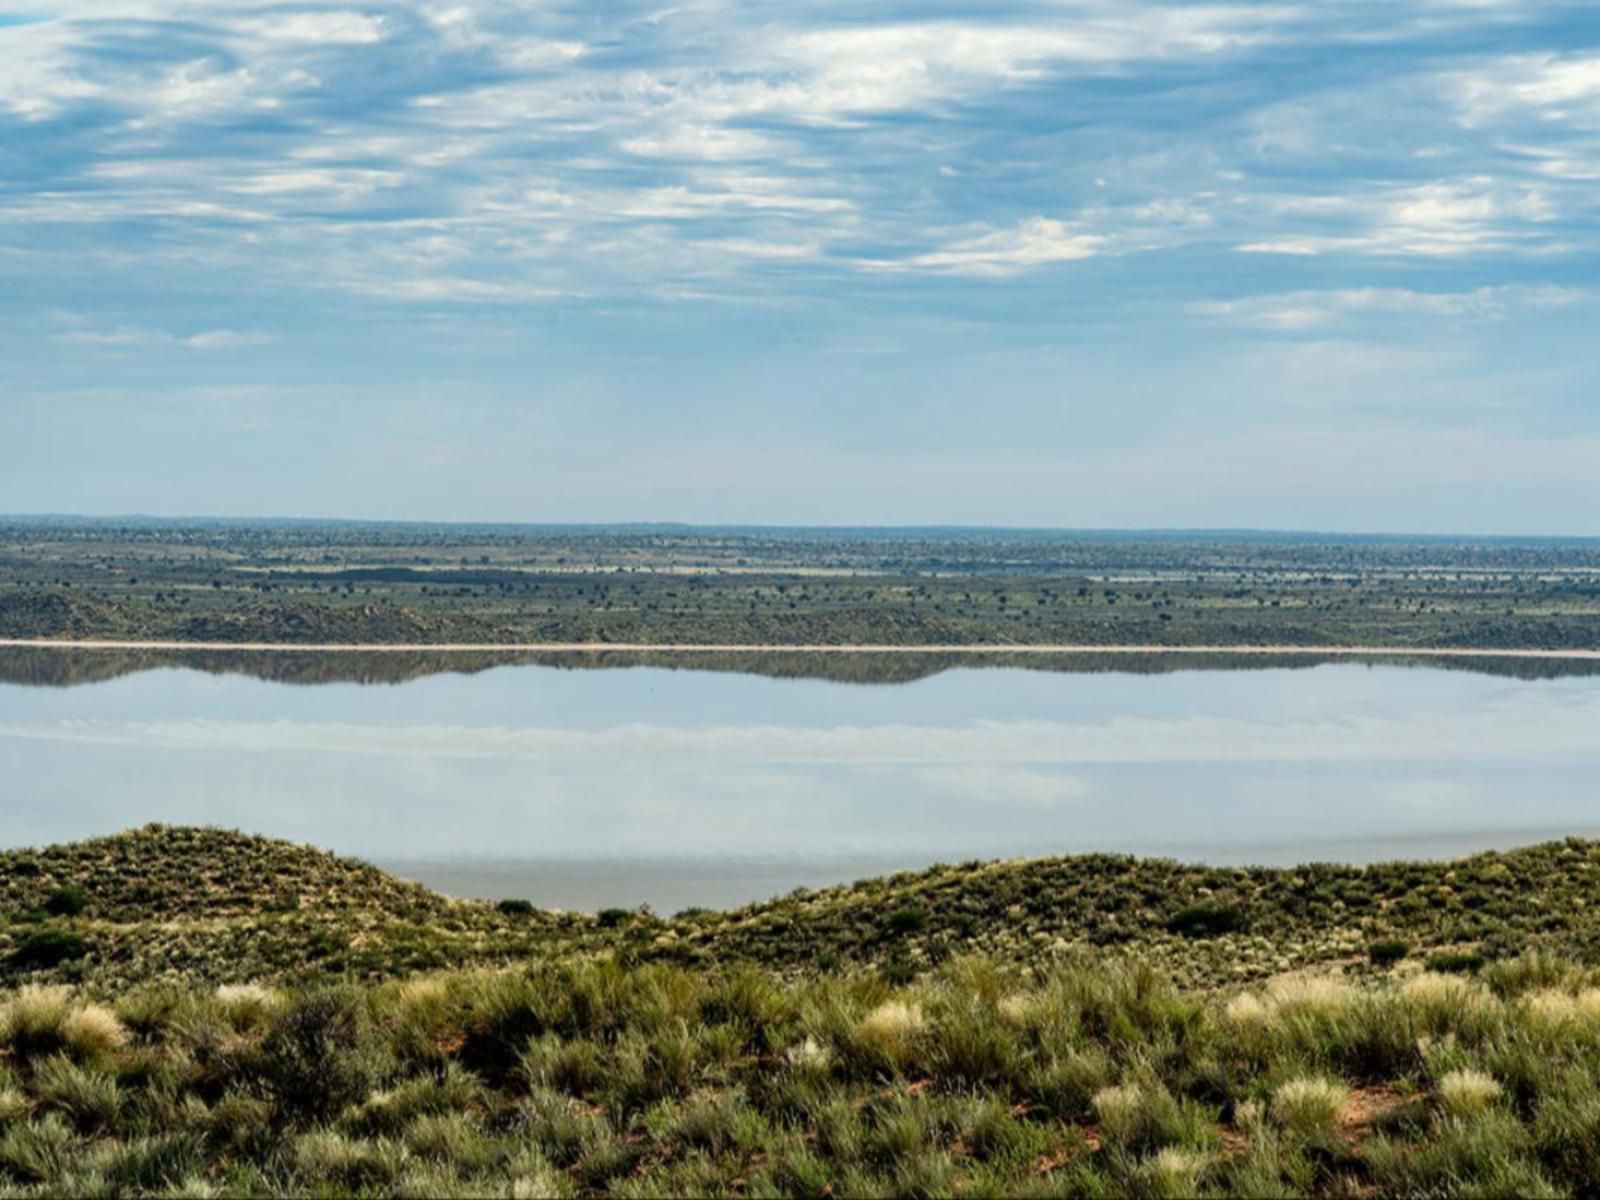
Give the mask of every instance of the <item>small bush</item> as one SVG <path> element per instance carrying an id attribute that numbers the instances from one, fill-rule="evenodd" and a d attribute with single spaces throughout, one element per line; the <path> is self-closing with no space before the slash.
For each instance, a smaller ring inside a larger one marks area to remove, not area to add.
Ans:
<path id="1" fill-rule="evenodd" d="M 1367 948 L 1369 962 L 1376 967 L 1389 967 L 1407 958 L 1412 951 L 1409 943 L 1400 939 L 1380 939 L 1370 943 Z"/>
<path id="2" fill-rule="evenodd" d="M 73 885 L 60 888 L 51 893 L 46 899 L 43 906 L 45 911 L 51 915 L 62 917 L 74 917 L 83 913 L 89 905 L 89 894 L 83 887 Z"/>
<path id="3" fill-rule="evenodd" d="M 927 912 L 919 908 L 906 907 L 896 910 L 889 915 L 887 922 L 889 932 L 897 937 L 924 932 L 928 928 L 929 918 Z"/>
<path id="4" fill-rule="evenodd" d="M 1426 959 L 1426 966 L 1429 972 L 1461 974 L 1475 974 L 1486 965 L 1486 957 L 1479 952 L 1461 951 L 1454 952 L 1442 952 L 1431 955 Z"/>
<path id="5" fill-rule="evenodd" d="M 368 1096 L 380 1072 L 371 1026 L 359 994 L 347 989 L 326 989 L 305 994 L 283 1013 L 262 1045 L 262 1072 L 274 1098 L 286 1113 L 305 1120 L 326 1120 Z"/>
<path id="6" fill-rule="evenodd" d="M 596 914 L 596 919 L 600 928 L 605 929 L 617 928 L 625 924 L 632 918 L 633 914 L 629 909 L 611 907 L 602 909 Z"/>
<path id="7" fill-rule="evenodd" d="M 530 916 L 537 910 L 530 900 L 515 898 L 507 898 L 499 901 L 496 907 L 501 914 L 509 916 Z"/>
<path id="8" fill-rule="evenodd" d="M 85 957 L 88 953 L 87 943 L 80 935 L 69 930 L 45 929 L 29 935 L 20 942 L 11 958 L 11 965 L 18 970 L 46 970 Z"/>
<path id="9" fill-rule="evenodd" d="M 1245 912 L 1237 905 L 1218 903 L 1202 903 L 1182 908 L 1168 919 L 1166 927 L 1169 932 L 1188 938 L 1202 938 L 1218 936 L 1243 930 L 1247 924 Z"/>

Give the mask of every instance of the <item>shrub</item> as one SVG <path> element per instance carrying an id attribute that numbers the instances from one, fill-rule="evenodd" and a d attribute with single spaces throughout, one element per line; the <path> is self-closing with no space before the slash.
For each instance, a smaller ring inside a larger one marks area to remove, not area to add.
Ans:
<path id="1" fill-rule="evenodd" d="M 1400 939 L 1380 939 L 1370 943 L 1367 948 L 1369 962 L 1376 967 L 1386 967 L 1391 966 L 1407 958 L 1412 950 L 1409 943 Z"/>
<path id="2" fill-rule="evenodd" d="M 89 894 L 83 887 L 73 885 L 60 888 L 51 893 L 46 899 L 43 906 L 45 911 L 53 916 L 74 917 L 83 913 L 89 904 Z"/>
<path id="3" fill-rule="evenodd" d="M 1485 956 L 1479 952 L 1461 951 L 1435 953 L 1426 959 L 1427 971 L 1439 973 L 1472 974 L 1483 968 L 1486 962 Z"/>
<path id="4" fill-rule="evenodd" d="M 11 963 L 17 970 L 44 970 L 85 957 L 88 953 L 87 943 L 80 935 L 69 930 L 45 929 L 31 934 L 22 940 L 12 954 Z"/>
<path id="5" fill-rule="evenodd" d="M 628 922 L 633 915 L 629 909 L 611 907 L 602 909 L 596 914 L 596 920 L 601 929 L 610 929 L 618 927 Z"/>
<path id="6" fill-rule="evenodd" d="M 285 1113 L 304 1120 L 325 1120 L 369 1095 L 380 1071 L 370 1021 L 358 994 L 349 989 L 331 988 L 306 993 L 283 1012 L 263 1043 L 261 1071 L 273 1096 Z"/>
<path id="7" fill-rule="evenodd" d="M 496 907 L 500 913 L 509 916 L 530 916 L 537 910 L 531 901 L 518 898 L 508 898 L 500 900 Z"/>
<path id="8" fill-rule="evenodd" d="M 1166 927 L 1169 932 L 1188 938 L 1214 937 L 1243 930 L 1247 923 L 1244 911 L 1236 905 L 1209 902 L 1183 907 L 1168 919 Z"/>
<path id="9" fill-rule="evenodd" d="M 928 912 L 919 908 L 907 907 L 896 910 L 889 915 L 887 922 L 889 933 L 900 936 L 923 932 L 927 929 L 929 921 Z"/>

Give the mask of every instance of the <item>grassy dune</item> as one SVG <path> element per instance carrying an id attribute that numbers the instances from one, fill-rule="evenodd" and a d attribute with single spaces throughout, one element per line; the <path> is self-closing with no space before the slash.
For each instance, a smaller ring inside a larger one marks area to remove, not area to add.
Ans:
<path id="1" fill-rule="evenodd" d="M 1572 841 L 1440 865 L 1221 871 L 1103 856 L 938 868 L 716 914 L 566 914 L 449 900 L 348 859 L 226 831 L 152 827 L 118 837 L 0 856 L 6 986 L 0 993 L 0 1194 L 1006 1196 L 1594 1194 L 1600 1187 L 1600 980 L 1588 907 L 1600 845 Z"/>

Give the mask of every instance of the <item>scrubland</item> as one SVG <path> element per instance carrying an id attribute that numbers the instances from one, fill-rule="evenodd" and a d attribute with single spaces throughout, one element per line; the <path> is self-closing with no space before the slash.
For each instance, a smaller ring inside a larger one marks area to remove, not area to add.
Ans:
<path id="1" fill-rule="evenodd" d="M 222 831 L 152 827 L 119 837 L 0 856 L 0 901 L 7 913 L 0 1012 L 0 1194 L 821 1196 L 1584 1195 L 1600 1190 L 1600 980 L 1588 907 L 1600 846 L 1576 840 L 1449 863 L 1284 871 L 1218 870 L 1104 856 L 944 867 L 719 913 L 550 913 L 514 899 L 495 905 L 452 901 L 348 859 Z"/>

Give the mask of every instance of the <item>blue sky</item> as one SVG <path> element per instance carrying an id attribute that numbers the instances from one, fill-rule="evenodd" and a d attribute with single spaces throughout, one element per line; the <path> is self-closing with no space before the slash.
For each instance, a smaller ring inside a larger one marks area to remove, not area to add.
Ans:
<path id="1" fill-rule="evenodd" d="M 1283 527 L 1360 530 L 1600 534 L 1600 6 L 1522 0 L 1331 0 L 1217 4 L 1034 0 L 899 4 L 452 0 L 267 5 L 220 0 L 50 0 L 0 14 L 0 511 L 264 514 L 464 519 Z"/>

